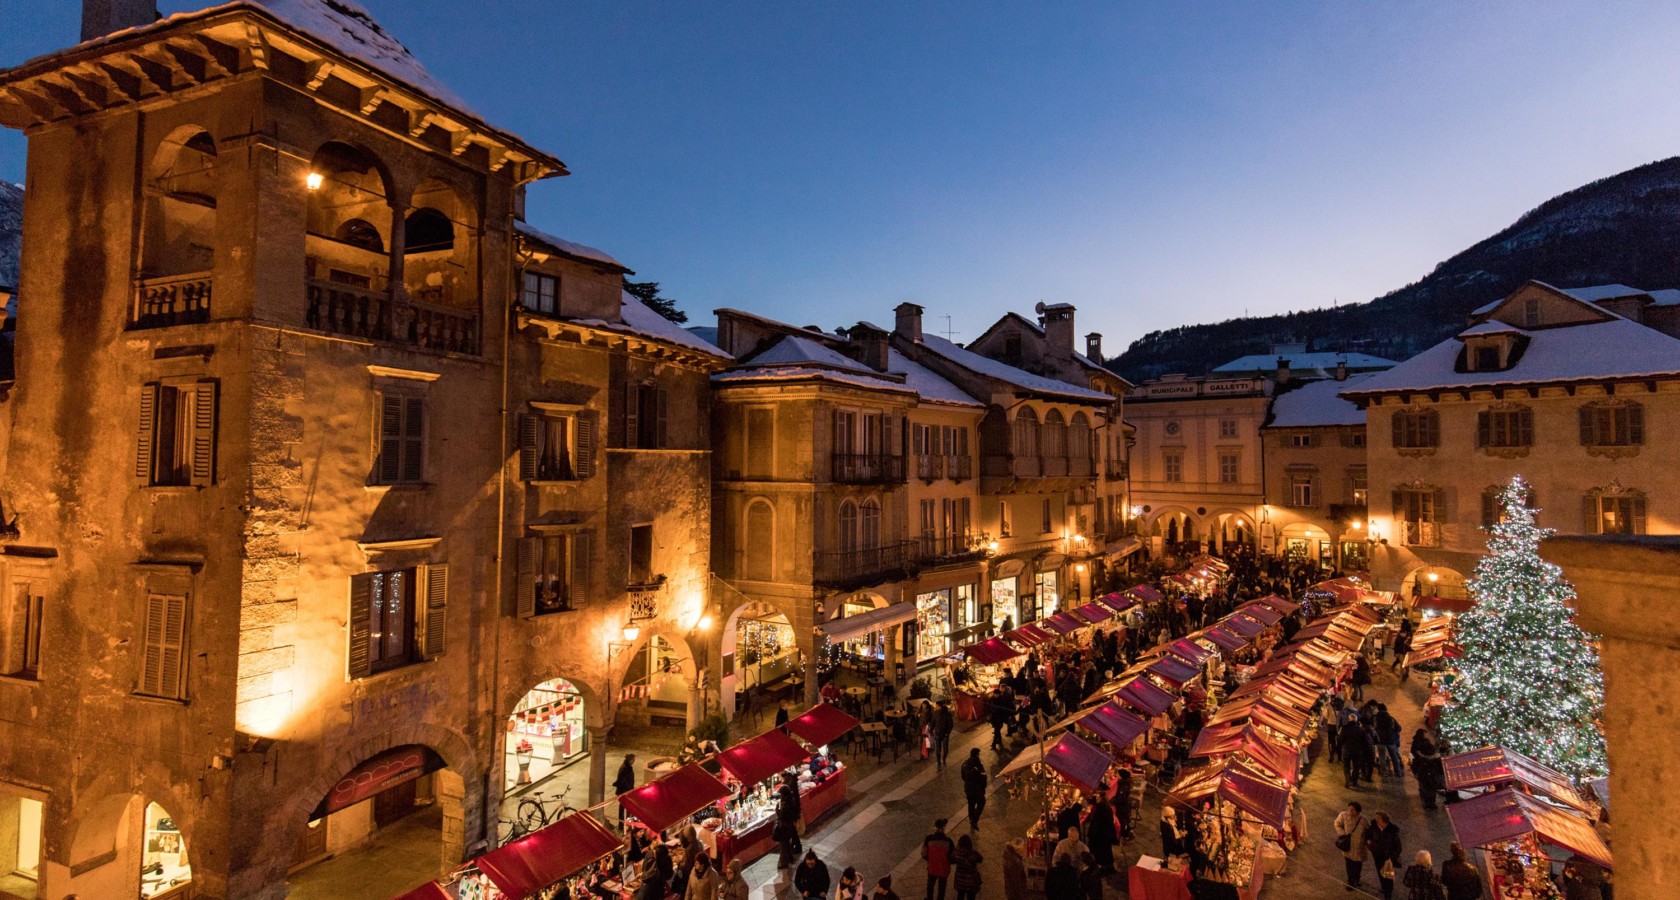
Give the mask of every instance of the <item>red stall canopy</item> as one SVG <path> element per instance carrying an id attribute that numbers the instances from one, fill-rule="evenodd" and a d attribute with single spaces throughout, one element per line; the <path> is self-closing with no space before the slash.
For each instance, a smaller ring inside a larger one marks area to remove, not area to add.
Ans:
<path id="1" fill-rule="evenodd" d="M 1116 613 L 1100 603 L 1093 602 L 1072 610 L 1072 613 L 1090 624 L 1097 624 L 1113 618 Z"/>
<path id="2" fill-rule="evenodd" d="M 1055 640 L 1055 635 L 1049 632 L 1035 624 L 1027 624 L 1020 627 L 1004 636 L 1010 641 L 1023 647 L 1030 648 Z"/>
<path id="3" fill-rule="evenodd" d="M 1240 607 L 1240 611 L 1258 620 L 1268 626 L 1276 623 L 1282 619 L 1282 614 L 1268 605 L 1260 603 L 1256 601 Z"/>
<path id="4" fill-rule="evenodd" d="M 783 732 L 774 729 L 718 753 L 718 760 L 723 769 L 745 785 L 753 785 L 763 781 L 783 770 L 807 760 L 812 754 Z"/>
<path id="5" fill-rule="evenodd" d="M 1180 687 L 1195 679 L 1200 671 L 1198 667 L 1177 656 L 1169 654 L 1163 656 L 1147 667 L 1146 671 L 1172 684 L 1175 688 Z"/>
<path id="6" fill-rule="evenodd" d="M 1040 621 L 1038 625 L 1059 635 L 1065 635 L 1073 633 L 1088 624 L 1066 612 L 1060 612 Z"/>
<path id="7" fill-rule="evenodd" d="M 1146 678 L 1137 677 L 1116 692 L 1115 697 L 1149 716 L 1157 715 L 1168 709 L 1174 701 L 1173 695 Z"/>
<path id="8" fill-rule="evenodd" d="M 1461 844 L 1467 847 L 1498 847 L 1532 833 L 1545 843 L 1565 848 L 1607 868 L 1613 867 L 1610 850 L 1588 820 L 1581 815 L 1557 808 L 1511 789 L 1503 789 L 1446 806 L 1453 829 Z"/>
<path id="9" fill-rule="evenodd" d="M 1135 605 L 1137 601 L 1133 597 L 1120 593 L 1111 593 L 1099 597 L 1098 601 L 1117 613 L 1123 612 Z"/>
<path id="10" fill-rule="evenodd" d="M 622 840 L 587 811 L 569 815 L 527 836 L 511 842 L 474 860 L 474 865 L 510 898 L 521 900 L 555 884 L 619 848 Z M 690 767 L 709 780 L 710 776 L 695 766 Z"/>
<path id="11" fill-rule="evenodd" d="M 1213 793 L 1253 815 L 1264 824 L 1282 830 L 1286 825 L 1290 789 L 1277 783 L 1233 760 L 1228 760 L 1214 765 L 1187 771 L 1168 794 L 1186 803 L 1192 803 Z"/>
<path id="12" fill-rule="evenodd" d="M 1463 614 L 1474 608 L 1475 604 L 1473 600 L 1465 598 L 1452 598 L 1437 596 L 1417 597 L 1413 602 L 1414 607 L 1441 613 Z"/>
<path id="13" fill-rule="evenodd" d="M 967 659 L 985 665 L 995 665 L 1024 654 L 1018 650 L 1001 639 L 995 637 L 963 649 Z"/>
<path id="14" fill-rule="evenodd" d="M 1284 614 L 1290 614 L 1299 610 L 1301 605 L 1274 594 L 1259 598 L 1256 602 L 1264 604 Z"/>
<path id="15" fill-rule="evenodd" d="M 1240 650 L 1248 645 L 1250 640 L 1221 625 L 1207 629 L 1201 636 L 1228 652 L 1234 652 Z"/>
<path id="16" fill-rule="evenodd" d="M 788 732 L 814 746 L 820 747 L 830 743 L 859 725 L 859 720 L 832 704 L 820 703 L 806 712 L 792 719 L 784 726 Z"/>
<path id="17" fill-rule="evenodd" d="M 1167 648 L 1168 652 L 1186 660 L 1198 668 L 1214 655 L 1213 652 L 1187 638 L 1183 638 L 1172 642 Z"/>
<path id="18" fill-rule="evenodd" d="M 1130 588 L 1127 592 L 1140 602 L 1145 603 L 1155 603 L 1162 600 L 1162 596 L 1159 591 L 1150 585 L 1140 584 Z"/>
<path id="19" fill-rule="evenodd" d="M 1265 630 L 1264 624 L 1249 616 L 1239 613 L 1229 616 L 1221 623 L 1220 627 L 1232 632 L 1247 640 L 1255 637 Z"/>
<path id="20" fill-rule="evenodd" d="M 426 883 L 401 895 L 393 900 L 455 900 L 455 897 L 435 881 Z"/>
<path id="21" fill-rule="evenodd" d="M 1040 744 L 1031 745 L 998 773 L 1000 777 L 1014 773 L 1036 763 L 1044 763 L 1069 783 L 1086 791 L 1094 791 L 1114 761 L 1110 756 L 1076 734 L 1065 732 L 1054 744 L 1047 746 Z"/>
<path id="22" fill-rule="evenodd" d="M 731 795 L 729 788 L 696 764 L 689 764 L 647 784 L 619 796 L 620 805 L 647 827 L 657 833 L 708 805 Z"/>
<path id="23" fill-rule="evenodd" d="M 1592 808 L 1574 788 L 1567 775 L 1515 751 L 1497 747 L 1488 747 L 1452 755 L 1443 759 L 1447 790 L 1471 790 L 1487 787 L 1519 785 L 1586 813 Z"/>
<path id="24" fill-rule="evenodd" d="M 1445 657 L 1459 657 L 1461 650 L 1454 644 L 1437 642 L 1421 648 L 1409 651 L 1403 661 L 1403 665 L 1408 667 Z"/>
<path id="25" fill-rule="evenodd" d="M 1124 748 L 1148 731 L 1149 721 L 1113 701 L 1109 701 L 1077 720 L 1079 724 L 1118 748 Z"/>

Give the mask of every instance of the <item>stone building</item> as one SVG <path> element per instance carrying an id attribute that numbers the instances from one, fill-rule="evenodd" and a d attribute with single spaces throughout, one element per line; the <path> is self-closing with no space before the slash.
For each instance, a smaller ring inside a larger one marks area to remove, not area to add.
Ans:
<path id="1" fill-rule="evenodd" d="M 1265 503 L 1260 514 L 1265 539 L 1284 559 L 1354 572 L 1368 569 L 1366 526 L 1367 500 L 1365 412 L 1338 394 L 1359 384 L 1365 374 L 1303 382 L 1280 390 L 1273 398 L 1269 417 L 1260 434 Z"/>
<path id="2" fill-rule="evenodd" d="M 0 827 L 32 830 L 36 897 L 122 897 L 187 887 L 195 896 L 284 897 L 289 873 L 326 853 L 348 853 L 378 828 L 420 807 L 435 825 L 440 868 L 493 842 L 511 715 L 535 685 L 565 679 L 581 704 L 597 797 L 605 780 L 602 738 L 626 690 L 668 673 L 688 682 L 675 715 L 689 721 L 708 641 L 686 642 L 709 602 L 708 375 L 728 359 L 621 293 L 621 264 L 518 223 L 526 183 L 566 172 L 560 161 L 479 118 L 351 1 L 249 0 L 156 20 L 148 2 L 88 2 L 89 42 L 0 73 L 0 123 L 28 130 L 29 156 L 14 386 L 7 398 L 0 547 Z M 646 720 L 654 697 L 638 696 L 626 715 Z"/>
<path id="3" fill-rule="evenodd" d="M 1372 573 L 1381 588 L 1461 598 L 1464 580 L 1485 548 L 1482 526 L 1493 519 L 1495 490 L 1519 473 L 1532 485 L 1542 524 L 1566 534 L 1673 534 L 1680 529 L 1680 497 L 1665 489 L 1680 459 L 1675 433 L 1659 426 L 1680 416 L 1680 340 L 1617 312 L 1625 299 L 1620 289 L 1564 289 L 1533 281 L 1477 311 L 1466 330 L 1405 362 L 1350 386 L 1342 394 L 1366 407 Z"/>

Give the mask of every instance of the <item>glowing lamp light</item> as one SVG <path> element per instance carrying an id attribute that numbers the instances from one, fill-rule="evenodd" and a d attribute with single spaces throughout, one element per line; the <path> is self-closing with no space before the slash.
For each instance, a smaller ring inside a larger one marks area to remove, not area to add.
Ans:
<path id="1" fill-rule="evenodd" d="M 639 636 L 640 628 L 633 624 L 626 624 L 622 630 L 622 638 L 627 643 L 636 641 Z"/>
<path id="2" fill-rule="evenodd" d="M 307 173 L 306 180 L 306 185 L 309 191 L 316 191 L 320 189 L 324 182 L 324 176 L 317 172 L 312 172 Z"/>
<path id="3" fill-rule="evenodd" d="M 1363 530 L 1365 524 L 1361 521 L 1354 521 L 1352 524 L 1352 528 L 1357 531 L 1359 530 Z"/>
<path id="4" fill-rule="evenodd" d="M 1075 569 L 1078 574 L 1084 574 L 1086 570 L 1086 566 L 1082 563 L 1076 564 Z"/>
<path id="5" fill-rule="evenodd" d="M 994 540 L 988 543 L 988 549 L 992 552 L 996 552 L 999 548 L 999 543 Z"/>
<path id="6" fill-rule="evenodd" d="M 1081 544 L 1085 543 L 1087 539 L 1083 534 L 1075 534 L 1073 537 L 1073 541 L 1076 543 Z"/>
<path id="7" fill-rule="evenodd" d="M 1432 572 L 1426 574 L 1427 580 L 1432 583 L 1438 582 L 1439 578 L 1439 574 Z"/>
<path id="8" fill-rule="evenodd" d="M 697 623 L 697 628 L 702 631 L 709 632 L 714 624 L 713 618 L 708 614 L 703 614 L 699 619 Z"/>
<path id="9" fill-rule="evenodd" d="M 1133 518 L 1140 517 L 1143 513 L 1142 507 L 1138 505 L 1134 505 L 1130 507 L 1130 513 Z"/>

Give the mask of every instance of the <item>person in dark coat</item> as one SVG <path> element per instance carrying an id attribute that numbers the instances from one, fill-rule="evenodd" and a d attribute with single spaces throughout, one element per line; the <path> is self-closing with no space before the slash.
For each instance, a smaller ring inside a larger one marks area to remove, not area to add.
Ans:
<path id="1" fill-rule="evenodd" d="M 828 900 L 828 893 L 830 886 L 830 875 L 826 864 L 821 861 L 814 851 L 806 851 L 802 864 L 797 867 L 794 877 L 794 886 L 804 900 Z"/>
<path id="2" fill-rule="evenodd" d="M 1401 867 L 1400 856 L 1402 849 L 1400 828 L 1393 823 L 1386 812 L 1379 811 L 1373 814 L 1371 827 L 1367 831 L 1366 839 L 1372 862 L 1378 873 L 1381 892 L 1384 900 L 1392 900 L 1395 881 L 1395 871 Z M 1386 876 L 1381 873 L 1388 872 Z"/>
<path id="3" fill-rule="evenodd" d="M 1440 877 L 1446 891 L 1446 900 L 1482 900 L 1485 894 L 1482 874 L 1467 858 L 1464 848 L 1457 841 L 1450 844 L 1450 858 L 1442 863 Z"/>
<path id="4" fill-rule="evenodd" d="M 1103 900 L 1104 885 L 1103 870 L 1091 852 L 1087 852 L 1082 855 L 1082 867 L 1079 878 L 1082 900 Z"/>
<path id="5" fill-rule="evenodd" d="M 1344 770 L 1344 783 L 1347 788 L 1354 788 L 1363 771 L 1366 756 L 1372 753 L 1372 748 L 1367 734 L 1356 718 L 1344 722 L 1338 733 L 1339 750 Z"/>
<path id="6" fill-rule="evenodd" d="M 1419 728 L 1415 732 L 1410 745 L 1411 765 L 1423 807 L 1427 810 L 1434 810 L 1445 786 L 1444 764 L 1437 745 L 1425 729 Z"/>
<path id="7" fill-rule="evenodd" d="M 977 831 L 981 815 L 986 805 L 986 793 L 988 778 L 984 764 L 981 760 L 979 748 L 971 748 L 969 758 L 962 764 L 960 773 L 963 785 L 969 823 L 971 831 Z"/>
<path id="8" fill-rule="evenodd" d="M 988 716 L 992 731 L 991 749 L 1000 752 L 1004 749 L 1003 730 L 1008 723 L 1013 713 L 1013 700 L 1000 685 L 994 689 L 988 700 Z"/>
<path id="9" fill-rule="evenodd" d="M 636 774 L 634 764 L 637 758 L 633 752 L 625 756 L 615 778 L 614 785 L 614 794 L 620 796 L 636 788 Z M 623 825 L 625 810 L 621 804 L 619 815 L 620 826 Z"/>
<path id="10" fill-rule="evenodd" d="M 1045 897 L 1058 899 L 1079 897 L 1082 891 L 1078 871 L 1072 859 L 1065 856 L 1056 861 L 1048 871 L 1045 882 Z"/>
<path id="11" fill-rule="evenodd" d="M 1105 797 L 1099 792 L 1086 818 L 1083 833 L 1091 852 L 1102 872 L 1107 873 L 1114 871 L 1114 846 L 1118 841 L 1118 831 L 1113 808 Z"/>
<path id="12" fill-rule="evenodd" d="M 955 890 L 956 900 L 975 900 L 982 886 L 982 875 L 980 866 L 985 858 L 975 849 L 970 835 L 964 834 L 957 839 L 957 846 L 952 855 L 952 886 Z"/>
<path id="13" fill-rule="evenodd" d="M 941 771 L 945 766 L 949 753 L 951 736 L 954 730 L 954 716 L 947 701 L 940 700 L 932 715 L 931 729 L 937 766 Z"/>

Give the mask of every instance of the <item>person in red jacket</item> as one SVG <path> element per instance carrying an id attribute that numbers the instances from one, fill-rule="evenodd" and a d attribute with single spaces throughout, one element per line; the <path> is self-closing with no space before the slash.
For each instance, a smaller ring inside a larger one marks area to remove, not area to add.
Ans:
<path id="1" fill-rule="evenodd" d="M 951 869 L 951 859 L 956 843 L 944 832 L 948 820 L 941 818 L 934 821 L 934 831 L 924 838 L 922 849 L 922 857 L 926 861 L 927 875 L 926 900 L 936 900 L 936 888 L 938 900 L 945 900 L 946 888 Z"/>

